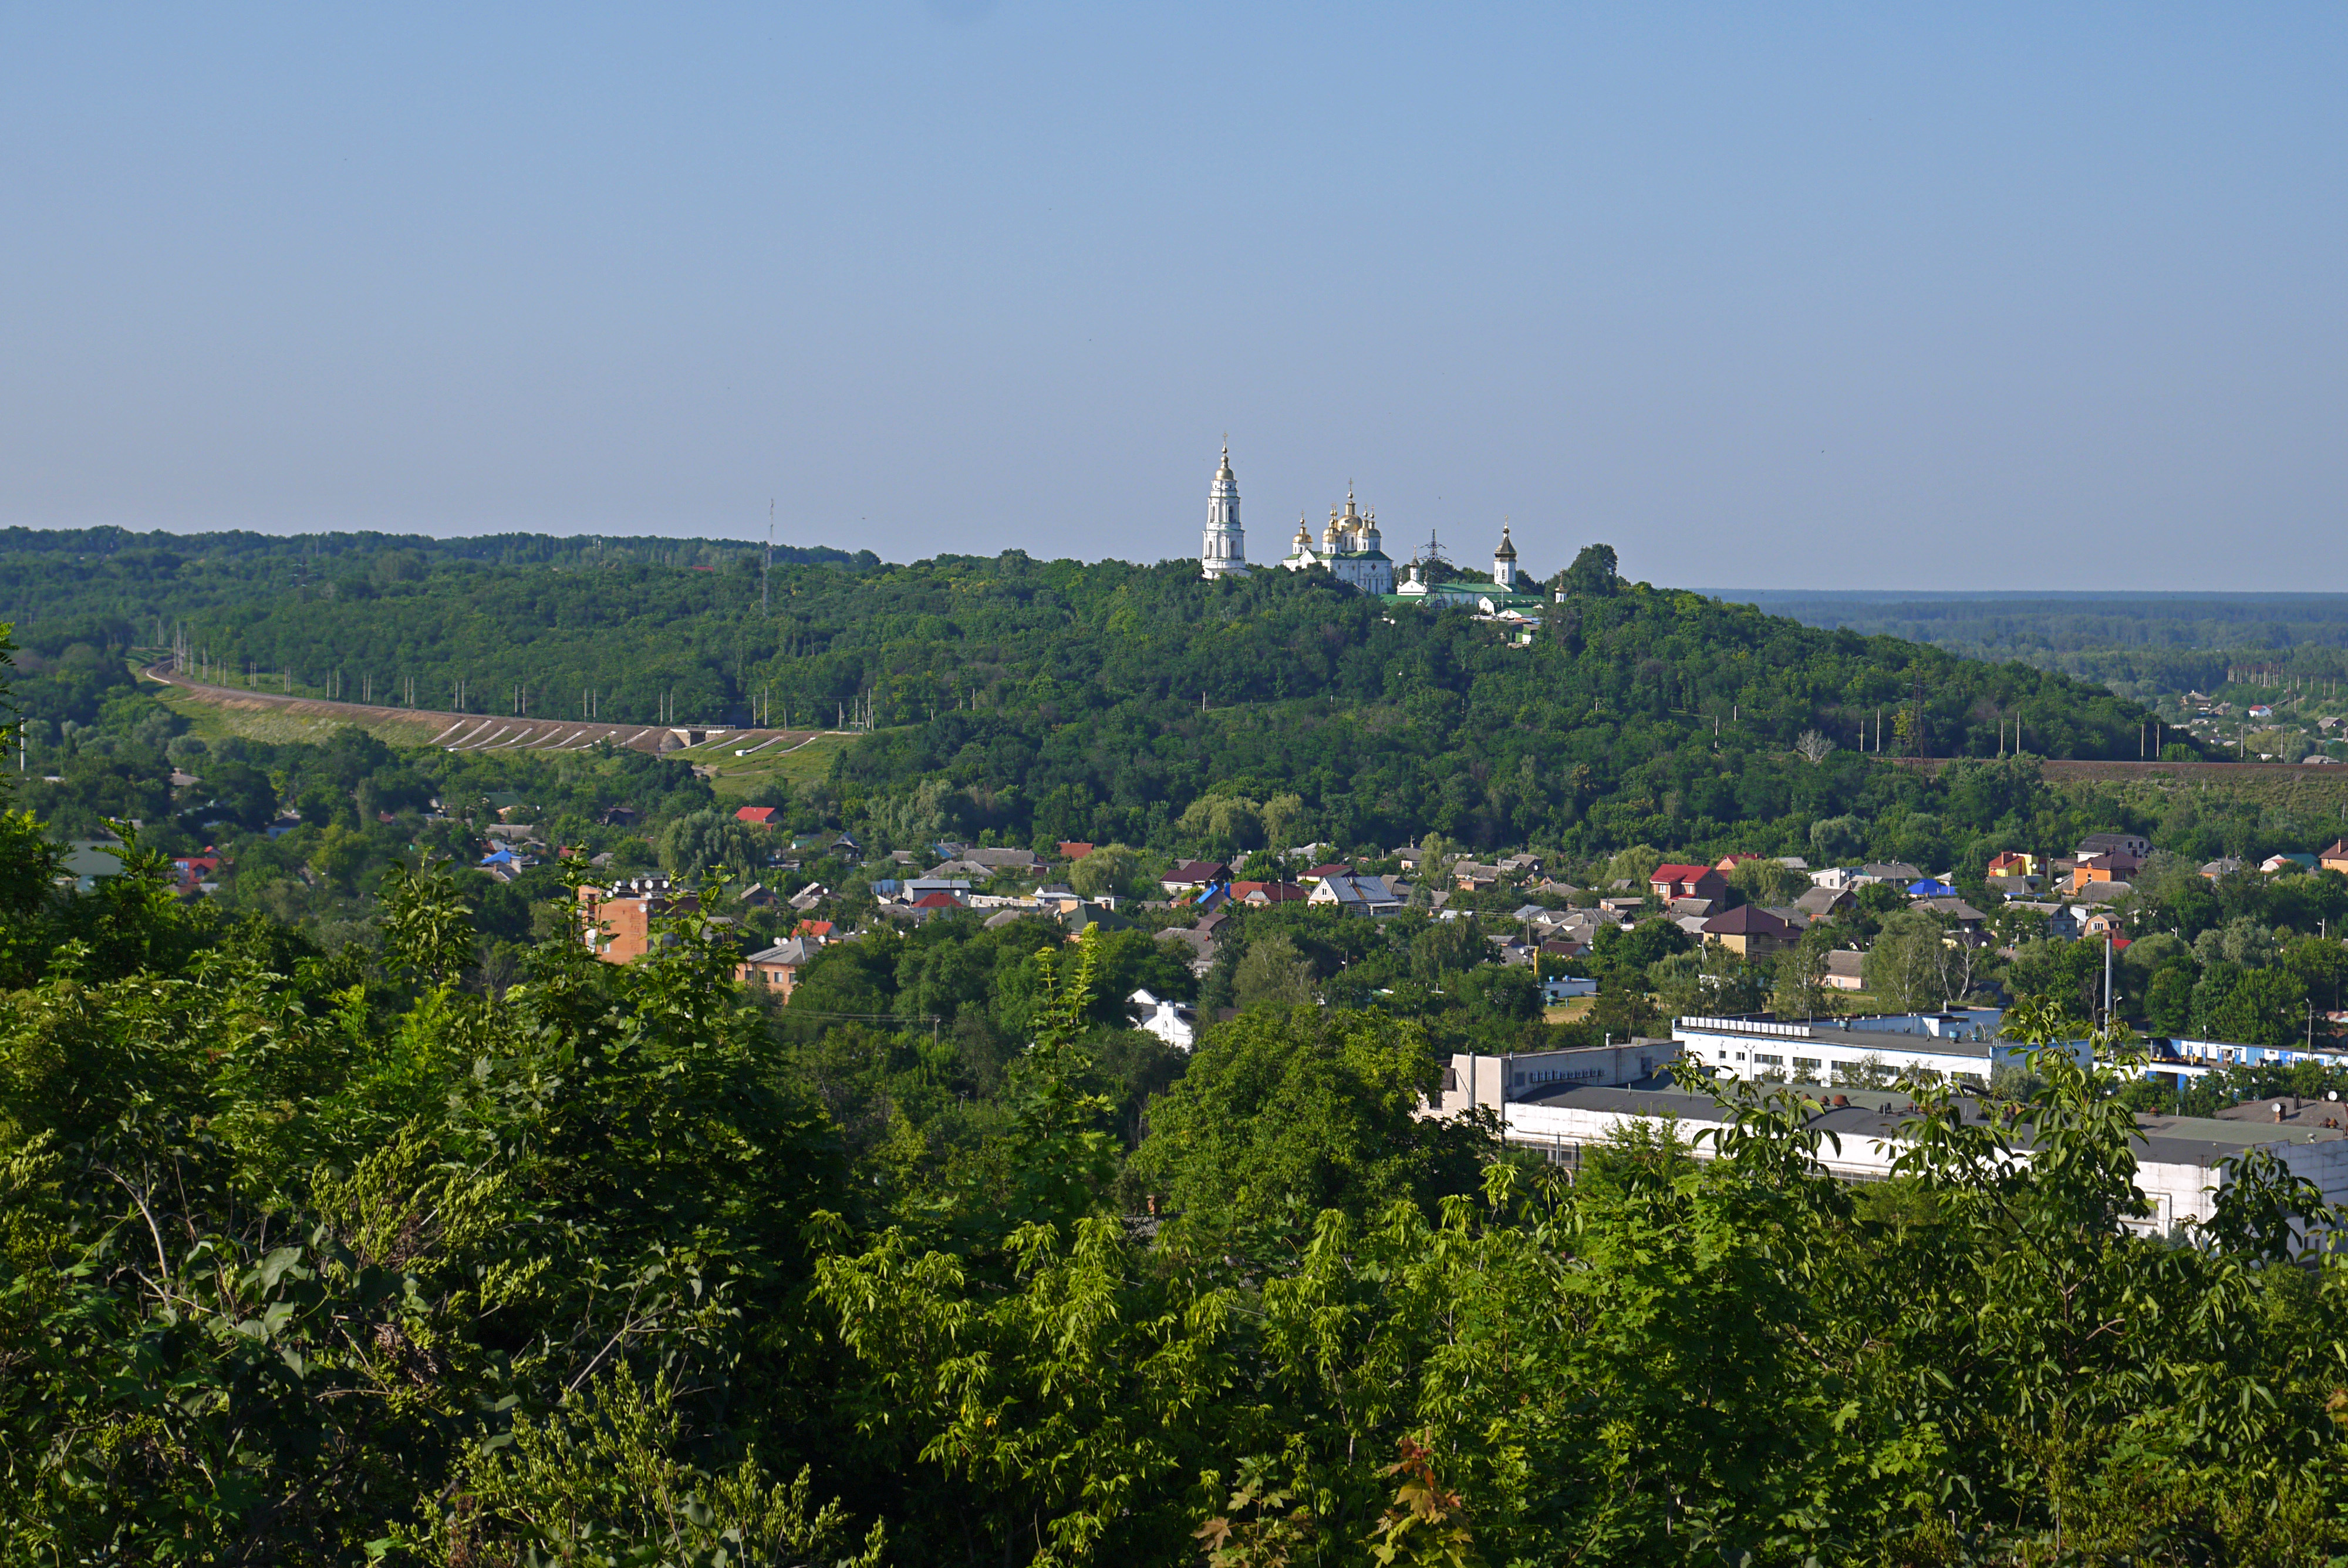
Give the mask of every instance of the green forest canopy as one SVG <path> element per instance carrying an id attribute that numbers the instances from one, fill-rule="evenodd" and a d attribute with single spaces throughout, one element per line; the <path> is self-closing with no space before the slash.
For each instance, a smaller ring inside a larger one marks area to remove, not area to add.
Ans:
<path id="1" fill-rule="evenodd" d="M 268 541 L 266 592 L 222 587 L 241 556 L 153 544 L 77 552 L 28 534 L 0 553 L 0 599 L 30 605 L 25 702 L 36 720 L 90 722 L 114 654 L 163 641 L 189 648 L 219 671 L 262 670 L 302 691 L 417 688 L 423 705 L 446 706 L 459 682 L 499 711 L 525 687 L 533 711 L 651 723 L 666 703 L 685 722 L 829 723 L 861 700 L 880 727 L 843 757 L 833 785 L 850 814 L 883 801 L 1019 843 L 1047 835 L 1155 843 L 1202 796 L 1298 797 L 1317 835 L 1342 842 L 1398 842 L 1432 830 L 1480 847 L 1540 839 L 1574 848 L 1704 838 L 1734 824 L 1843 812 L 1861 746 L 1892 754 L 1993 756 L 2015 743 L 2052 757 L 2137 757 L 2149 715 L 2098 689 L 2015 663 L 1988 665 L 1896 639 L 1817 630 L 1746 607 L 1585 573 L 1529 647 L 1461 611 L 1395 609 L 1313 573 L 1202 582 L 1192 566 L 946 557 L 904 566 L 806 551 L 767 572 L 754 550 L 675 545 L 683 565 L 569 541 L 431 554 L 415 540 L 304 556 L 295 541 Z M 1825 768 L 1797 760 L 1791 749 L 1807 731 L 1841 748 Z"/>

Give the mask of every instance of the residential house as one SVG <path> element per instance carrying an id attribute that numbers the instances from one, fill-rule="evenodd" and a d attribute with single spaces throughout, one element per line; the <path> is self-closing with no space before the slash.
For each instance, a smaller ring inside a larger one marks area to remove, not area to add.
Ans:
<path id="1" fill-rule="evenodd" d="M 1870 863 L 1859 868 L 1856 881 L 1860 885 L 1890 883 L 1904 888 L 1925 875 L 1917 867 L 1902 862 L 1884 863 Z"/>
<path id="2" fill-rule="evenodd" d="M 119 840 L 76 840 L 69 843 L 58 863 L 58 869 L 72 880 L 76 892 L 87 894 L 94 890 L 98 882 L 119 875 L 123 868 L 122 859 L 108 851 L 121 847 Z"/>
<path id="3" fill-rule="evenodd" d="M 1083 841 L 1060 841 L 1055 845 L 1059 858 L 1074 863 L 1089 856 L 1097 846 L 1094 843 Z"/>
<path id="4" fill-rule="evenodd" d="M 778 808 L 771 806 L 744 806 L 737 809 L 735 814 L 736 820 L 750 825 L 770 829 L 782 825 L 778 822 Z"/>
<path id="5" fill-rule="evenodd" d="M 1158 997 L 1145 988 L 1134 992 L 1128 1000 L 1137 1019 L 1137 1028 L 1156 1036 L 1171 1047 L 1186 1052 L 1191 1050 L 1196 1039 L 1197 1022 L 1193 1009 L 1187 1004 Z"/>
<path id="6" fill-rule="evenodd" d="M 2152 846 L 2148 838 L 2141 835 L 2116 832 L 2102 832 L 2084 835 L 2078 846 L 2077 858 L 2084 859 L 2116 852 L 2133 856 L 2139 860 L 2149 855 Z"/>
<path id="7" fill-rule="evenodd" d="M 2200 868 L 2200 875 L 2213 881 L 2242 871 L 2247 864 L 2239 857 L 2226 856 L 2204 864 Z"/>
<path id="8" fill-rule="evenodd" d="M 615 964 L 632 963 L 663 942 L 653 930 L 655 920 L 697 909 L 696 895 L 673 886 L 665 876 L 621 879 L 604 887 L 582 886 L 576 890 L 582 915 L 582 939 L 597 958 Z"/>
<path id="9" fill-rule="evenodd" d="M 2291 853 L 2271 856 L 2260 864 L 2259 869 L 2268 876 L 2312 871 L 2317 868 L 2317 857 L 2312 855 Z"/>
<path id="10" fill-rule="evenodd" d="M 1665 902 L 1684 897 L 1716 899 L 1725 897 L 1728 890 L 1727 879 L 1712 866 L 1668 863 L 1658 866 L 1649 878 L 1649 887 L 1655 897 Z"/>
<path id="11" fill-rule="evenodd" d="M 1960 897 L 1952 895 L 1916 899 L 1914 907 L 1936 914 L 1947 924 L 1966 934 L 1969 939 L 1980 939 L 1986 929 L 1986 916 Z"/>
<path id="12" fill-rule="evenodd" d="M 1062 911 L 1059 917 L 1071 940 L 1079 937 L 1086 930 L 1096 928 L 1105 932 L 1131 928 L 1131 921 L 1097 903 L 1081 902 L 1073 908 Z"/>
<path id="13" fill-rule="evenodd" d="M 835 858 L 848 864 L 858 864 L 862 858 L 861 847 L 852 836 L 846 833 L 821 832 L 793 836 L 789 848 L 792 855 L 801 860 L 808 858 Z"/>
<path id="14" fill-rule="evenodd" d="M 1748 904 L 1712 917 L 1702 923 L 1701 931 L 1705 941 L 1715 941 L 1741 957 L 1755 958 L 1778 951 L 1798 938 L 1798 931 L 1790 923 L 1763 908 Z"/>
<path id="15" fill-rule="evenodd" d="M 1820 983 L 1827 989 L 1854 992 L 1865 989 L 1864 967 L 1865 954 L 1849 949 L 1834 949 L 1826 954 L 1826 966 Z"/>
<path id="16" fill-rule="evenodd" d="M 2121 851 L 2111 851 L 2082 858 L 2075 862 L 2071 872 L 2070 890 L 2075 894 L 2092 883 L 2130 880 L 2142 865 L 2142 859 L 2135 855 Z"/>
<path id="17" fill-rule="evenodd" d="M 1848 888 L 1814 886 L 1796 899 L 1795 907 L 1812 920 L 1838 917 L 1856 907 L 1855 895 Z"/>
<path id="18" fill-rule="evenodd" d="M 1031 849 L 1013 846 L 977 846 L 964 849 L 959 858 L 964 862 L 983 867 L 991 872 L 1033 873 L 1040 869 L 1041 861 Z"/>
<path id="19" fill-rule="evenodd" d="M 1352 866 L 1343 863 L 1330 863 L 1313 866 L 1303 875 L 1302 881 L 1307 884 L 1316 884 L 1331 876 L 1351 875 Z"/>
<path id="20" fill-rule="evenodd" d="M 2333 845 L 2320 852 L 2317 861 L 2321 869 L 2348 873 L 2348 839 L 2335 840 Z"/>
<path id="21" fill-rule="evenodd" d="M 2041 890 L 2043 885 L 2038 877 L 2021 876 L 2000 876 L 1984 878 L 1986 887 L 2009 898 L 2026 898 L 2035 897 Z"/>
<path id="22" fill-rule="evenodd" d="M 177 874 L 177 891 L 185 896 L 216 888 L 219 871 L 223 862 L 219 855 L 208 849 L 204 855 L 172 857 L 172 864 Z"/>
<path id="23" fill-rule="evenodd" d="M 1938 879 L 1927 877 L 1920 879 L 1909 885 L 1905 890 L 1911 899 L 1930 899 L 1947 897 L 1954 894 L 1955 888 Z"/>
<path id="24" fill-rule="evenodd" d="M 1334 905 L 1345 913 L 1382 917 L 1399 912 L 1403 903 L 1382 877 L 1346 874 L 1324 877 L 1307 897 L 1309 905 Z"/>
<path id="25" fill-rule="evenodd" d="M 1258 908 L 1282 903 L 1307 900 L 1309 890 L 1296 883 L 1242 881 L 1230 884 L 1229 891 L 1231 902 Z"/>
<path id="26" fill-rule="evenodd" d="M 1464 860 L 1454 864 L 1450 870 L 1458 891 L 1472 893 L 1488 891 L 1498 886 L 1502 874 L 1498 866 Z"/>
<path id="27" fill-rule="evenodd" d="M 963 900 L 954 892 L 942 889 L 937 889 L 922 893 L 908 901 L 908 907 L 913 909 L 932 912 L 958 909 L 963 907 Z"/>
<path id="28" fill-rule="evenodd" d="M 2106 937 L 2113 937 L 2116 951 L 2124 940 L 2118 934 L 2125 929 L 2122 917 L 2108 909 L 2096 909 L 2085 913 L 2080 921 L 2080 930 L 2083 937 L 2090 939 Z"/>
<path id="29" fill-rule="evenodd" d="M 1829 866 L 1811 869 L 1808 874 L 1813 886 L 1836 890 L 1855 890 L 1861 883 L 1861 872 L 1858 867 Z"/>
<path id="30" fill-rule="evenodd" d="M 796 988 L 798 973 L 813 958 L 819 945 L 797 937 L 747 955 L 737 971 L 737 979 L 742 984 L 760 988 L 787 1001 Z"/>
<path id="31" fill-rule="evenodd" d="M 529 857 L 519 856 L 510 848 L 501 846 L 480 859 L 477 867 L 485 872 L 493 879 L 501 883 L 510 884 L 516 880 L 521 871 L 533 863 Z"/>
<path id="32" fill-rule="evenodd" d="M 1578 977 L 1559 977 L 1541 981 L 1544 1006 L 1561 1005 L 1580 997 L 1595 997 L 1598 983 L 1595 979 Z"/>
<path id="33" fill-rule="evenodd" d="M 1715 868 L 1725 876 L 1732 876 L 1737 867 L 1742 864 L 1768 858 L 1757 855 L 1740 853 L 1732 853 L 1722 857 L 1715 865 Z"/>
<path id="34" fill-rule="evenodd" d="M 809 943 L 818 948 L 827 945 L 835 938 L 836 925 L 833 921 L 807 919 L 797 922 L 791 934 L 793 938 Z"/>
<path id="35" fill-rule="evenodd" d="M 1159 940 L 1170 948 L 1178 945 L 1188 950 L 1188 966 L 1195 975 L 1204 976 L 1214 962 L 1216 933 L 1230 917 L 1228 913 L 1219 912 L 1203 917 L 1193 927 L 1174 928 L 1160 932 Z"/>
<path id="36" fill-rule="evenodd" d="M 2085 884 L 2075 893 L 2074 897 L 2082 905 L 2108 905 L 2132 894 L 2134 890 L 2132 882 L 2113 880 L 2109 881 L 2092 881 Z"/>
<path id="37" fill-rule="evenodd" d="M 786 900 L 787 905 L 796 911 L 803 913 L 813 908 L 829 896 L 829 889 L 820 883 L 810 883 Z"/>
<path id="38" fill-rule="evenodd" d="M 1499 870 L 1509 878 L 1537 877 L 1542 875 L 1544 868 L 1542 861 L 1537 856 L 1529 853 L 1520 853 L 1505 857 L 1498 863 Z"/>
<path id="39" fill-rule="evenodd" d="M 1993 856 L 1988 864 L 1986 875 L 1992 877 L 2012 876 L 2033 877 L 2040 876 L 2039 856 L 2024 852 L 2006 851 Z"/>
<path id="40" fill-rule="evenodd" d="M 922 898 L 933 894 L 944 894 L 950 896 L 954 903 L 961 904 L 972 890 L 972 884 L 965 879 L 921 877 L 905 880 L 899 885 L 898 898 L 900 902 L 910 905 L 918 903 Z"/>
<path id="41" fill-rule="evenodd" d="M 1231 877 L 1230 866 L 1220 863 L 1199 861 L 1185 861 L 1172 867 L 1159 880 L 1169 896 L 1195 893 L 1212 886 L 1228 882 Z"/>

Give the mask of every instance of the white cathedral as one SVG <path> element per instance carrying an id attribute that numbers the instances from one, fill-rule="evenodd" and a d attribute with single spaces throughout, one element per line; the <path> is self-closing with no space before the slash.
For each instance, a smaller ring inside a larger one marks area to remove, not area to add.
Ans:
<path id="1" fill-rule="evenodd" d="M 1365 593 L 1385 596 L 1396 591 L 1393 560 L 1384 553 L 1375 514 L 1359 512 L 1350 487 L 1343 513 L 1334 507 L 1317 548 L 1303 518 L 1289 554 L 1280 564 L 1291 571 L 1323 566 L 1337 579 L 1349 582 Z M 1210 490 L 1210 516 L 1203 538 L 1200 559 L 1203 578 L 1211 579 L 1249 572 L 1240 517 L 1240 499 L 1226 443 Z"/>

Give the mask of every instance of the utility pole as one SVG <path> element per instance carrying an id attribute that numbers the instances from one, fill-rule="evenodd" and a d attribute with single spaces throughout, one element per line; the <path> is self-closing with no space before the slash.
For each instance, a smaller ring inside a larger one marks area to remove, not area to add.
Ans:
<path id="1" fill-rule="evenodd" d="M 2113 945 L 2111 934 L 2107 927 L 2106 933 L 2104 961 L 2104 994 L 2103 1024 L 2108 1030 L 2112 1024 L 2113 993 Z"/>
<path id="2" fill-rule="evenodd" d="M 768 533 L 761 578 L 761 618 L 769 616 L 768 581 L 771 570 L 773 542 L 775 501 L 770 497 L 770 514 Z"/>

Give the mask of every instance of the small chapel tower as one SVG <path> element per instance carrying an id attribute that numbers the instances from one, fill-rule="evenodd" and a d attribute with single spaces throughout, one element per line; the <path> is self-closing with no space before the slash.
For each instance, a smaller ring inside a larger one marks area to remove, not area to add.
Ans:
<path id="1" fill-rule="evenodd" d="M 1219 470 L 1210 487 L 1210 516 L 1203 537 L 1201 555 L 1202 578 L 1210 579 L 1229 575 L 1242 575 L 1251 570 L 1245 558 L 1243 531 L 1240 520 L 1240 498 L 1225 441 Z"/>
<path id="2" fill-rule="evenodd" d="M 1494 554 L 1492 578 L 1496 585 L 1507 591 L 1515 591 L 1518 587 L 1518 556 L 1509 537 L 1509 526 L 1504 523 L 1503 537 Z"/>

